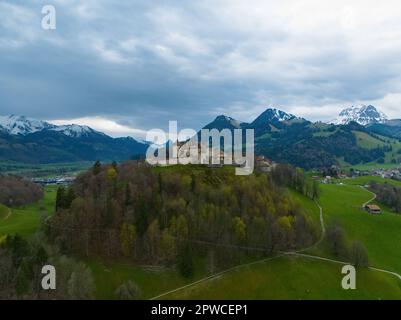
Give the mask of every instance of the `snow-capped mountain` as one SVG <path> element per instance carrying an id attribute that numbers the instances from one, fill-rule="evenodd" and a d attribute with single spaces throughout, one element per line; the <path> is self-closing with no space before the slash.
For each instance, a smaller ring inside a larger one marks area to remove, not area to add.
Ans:
<path id="1" fill-rule="evenodd" d="M 267 126 L 270 124 L 274 123 L 278 123 L 295 119 L 297 119 L 296 115 L 289 114 L 281 110 L 280 110 L 273 108 L 269 108 L 257 117 L 251 124 L 252 127 L 260 127 Z"/>
<path id="2" fill-rule="evenodd" d="M 19 134 L 24 135 L 47 129 L 53 129 L 55 126 L 44 121 L 40 120 L 33 119 L 22 116 L 11 115 L 9 116 L 0 116 L 0 129 L 1 129 L 9 134 L 13 135 L 17 135 Z"/>
<path id="3" fill-rule="evenodd" d="M 262 115 L 267 115 L 270 120 L 285 121 L 291 120 L 297 118 L 295 115 L 291 114 L 289 114 L 281 110 L 274 108 L 269 108 L 271 109 L 267 109 Z"/>
<path id="4" fill-rule="evenodd" d="M 93 134 L 99 134 L 104 135 L 104 134 L 93 129 L 87 126 L 83 126 L 74 124 L 70 125 L 65 125 L 55 126 L 54 128 L 48 129 L 50 130 L 57 131 L 62 133 L 70 137 L 80 137 L 87 136 Z"/>
<path id="5" fill-rule="evenodd" d="M 359 124 L 364 126 L 375 123 L 384 123 L 389 119 L 384 113 L 377 110 L 374 106 L 370 105 L 367 106 L 365 105 L 360 106 L 347 108 L 341 111 L 339 117 L 334 120 L 330 122 L 337 125 L 344 125 L 348 124 L 353 121 Z"/>
<path id="6" fill-rule="evenodd" d="M 58 125 L 39 120 L 31 119 L 24 116 L 0 116 L 0 161 L 12 161 L 24 163 L 50 163 L 84 161 L 94 161 L 98 160 L 105 161 L 135 159 L 145 154 L 148 145 L 137 141 L 132 138 L 113 138 L 103 133 L 96 131 L 90 127 L 73 124 L 65 125 Z"/>
<path id="7" fill-rule="evenodd" d="M 11 116 L 0 116 L 0 130 L 7 133 L 11 135 L 22 135 L 24 136 L 33 133 L 47 130 L 52 131 L 56 131 L 70 137 L 80 137 L 87 136 L 91 134 L 104 134 L 94 130 L 87 126 L 82 126 L 73 124 L 69 125 L 62 125 L 58 126 L 44 121 L 30 118 L 23 116 L 9 115 Z"/>

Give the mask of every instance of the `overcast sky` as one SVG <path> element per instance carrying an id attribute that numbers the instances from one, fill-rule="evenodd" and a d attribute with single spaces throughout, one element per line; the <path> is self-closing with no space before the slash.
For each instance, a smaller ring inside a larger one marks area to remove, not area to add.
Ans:
<path id="1" fill-rule="evenodd" d="M 0 0 L 0 115 L 17 114 L 63 123 L 70 122 L 86 124 L 115 136 L 131 135 L 139 136 L 146 130 L 153 128 L 166 128 L 169 120 L 177 120 L 180 127 L 197 129 L 221 113 L 249 122 L 268 107 L 275 107 L 312 120 L 332 120 L 342 108 L 359 104 L 373 104 L 391 117 L 401 117 L 401 4 L 399 0 L 323 1 L 319 0 L 241 1 L 232 0 L 172 1 L 65 0 L 43 1 Z M 47 4 L 55 5 L 57 15 L 57 30 L 41 29 L 42 7 Z"/>

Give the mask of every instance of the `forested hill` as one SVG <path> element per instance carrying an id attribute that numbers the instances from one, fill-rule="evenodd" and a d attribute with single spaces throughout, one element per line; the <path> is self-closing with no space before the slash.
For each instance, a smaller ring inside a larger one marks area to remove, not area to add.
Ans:
<path id="1" fill-rule="evenodd" d="M 91 254 L 121 256 L 140 262 L 168 264 L 179 264 L 184 275 L 195 257 L 212 257 L 213 265 L 222 267 L 237 260 L 238 248 L 257 248 L 257 253 L 270 253 L 280 250 L 299 248 L 311 245 L 317 237 L 319 228 L 295 201 L 265 173 L 245 177 L 235 176 L 233 168 L 227 167 L 216 169 L 198 166 L 180 166 L 164 168 L 151 168 L 140 162 L 129 161 L 119 166 L 113 165 L 101 166 L 97 164 L 89 171 L 79 176 L 70 190 L 60 189 L 57 199 L 57 212 L 51 220 L 49 231 L 53 240 L 67 250 L 84 254 Z"/>
<path id="2" fill-rule="evenodd" d="M 281 129 L 268 132 L 261 136 L 256 138 L 256 149 L 257 153 L 262 154 L 278 162 L 284 162 L 307 169 L 322 168 L 326 168 L 335 165 L 339 165 L 339 158 L 351 165 L 373 162 L 384 158 L 387 152 L 393 151 L 390 143 L 384 143 L 370 134 L 364 127 L 355 123 L 351 123 L 343 126 L 329 125 L 320 123 L 314 124 L 306 122 L 289 123 Z M 374 141 L 372 145 L 368 146 L 364 144 L 364 140 Z"/>

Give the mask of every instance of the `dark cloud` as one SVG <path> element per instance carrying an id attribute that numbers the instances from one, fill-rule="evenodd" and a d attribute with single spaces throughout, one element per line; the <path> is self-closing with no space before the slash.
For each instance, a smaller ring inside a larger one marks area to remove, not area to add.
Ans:
<path id="1" fill-rule="evenodd" d="M 34 1 L 27 5 L 24 1 L 5 1 L 0 4 L 0 78 L 1 114 L 20 114 L 45 119 L 69 119 L 100 116 L 134 128 L 143 129 L 166 127 L 168 120 L 178 120 L 182 126 L 197 128 L 221 112 L 249 121 L 265 108 L 272 105 L 316 119 L 330 119 L 342 106 L 359 101 L 375 101 L 393 115 L 399 100 L 401 39 L 399 41 L 400 7 L 398 2 L 383 4 L 379 11 L 386 18 L 375 18 L 366 2 L 349 7 L 345 1 L 330 8 L 320 5 L 318 1 L 285 1 L 281 4 L 271 1 L 222 1 L 188 2 L 184 5 L 181 1 L 58 1 L 53 2 L 57 11 L 57 31 L 45 31 L 40 28 L 41 8 L 48 1 Z"/>

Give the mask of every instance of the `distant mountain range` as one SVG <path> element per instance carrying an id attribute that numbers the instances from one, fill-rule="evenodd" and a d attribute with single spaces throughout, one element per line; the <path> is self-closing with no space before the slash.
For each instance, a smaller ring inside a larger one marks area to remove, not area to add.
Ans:
<path id="1" fill-rule="evenodd" d="M 395 150 L 394 140 L 390 138 L 401 139 L 401 120 L 387 120 L 387 117 L 373 106 L 349 107 L 341 112 L 337 121 L 326 123 L 318 122 L 314 123 L 307 120 L 274 108 L 270 108 L 265 111 L 253 121 L 249 123 L 239 121 L 227 116 L 221 115 L 203 128 L 210 129 L 215 128 L 221 130 L 225 128 L 232 130 L 236 128 L 247 129 L 254 129 L 255 137 L 255 152 L 278 162 L 284 162 L 308 169 L 329 167 L 333 165 L 355 165 L 363 163 L 392 161 L 397 163 L 401 161 L 401 150 Z M 401 147 L 398 143 L 396 148 Z"/>
<path id="2" fill-rule="evenodd" d="M 355 122 L 361 125 L 367 125 L 377 123 L 385 123 L 388 121 L 388 117 L 382 112 L 379 112 L 374 106 L 370 105 L 366 106 L 365 104 L 361 106 L 357 107 L 352 106 L 341 111 L 337 119 L 331 122 L 337 125 L 345 125 L 350 123 Z"/>
<path id="3" fill-rule="evenodd" d="M 242 122 L 225 115 L 220 115 L 202 128 L 209 129 L 255 129 L 255 152 L 278 162 L 284 162 L 308 169 L 323 168 L 343 164 L 353 165 L 372 162 L 401 162 L 401 130 L 401 120 L 390 120 L 373 106 L 363 106 L 344 109 L 336 120 L 329 123 L 318 122 L 314 123 L 305 119 L 274 108 L 268 108 L 250 123 Z M 131 138 L 112 138 L 87 126 L 71 125 L 58 126 L 42 121 L 19 116 L 2 116 L 0 120 L 0 161 L 8 160 L 29 163 L 48 163 L 101 160 L 106 161 L 134 158 L 145 154 L 148 145 Z"/>
<path id="4" fill-rule="evenodd" d="M 30 118 L 23 116 L 9 115 L 11 116 L 0 116 L 0 130 L 7 133 L 11 135 L 21 135 L 25 136 L 32 133 L 43 131 L 56 131 L 61 133 L 67 136 L 79 138 L 79 137 L 88 136 L 95 134 L 104 135 L 104 134 L 93 129 L 87 126 L 83 126 L 74 124 L 68 125 L 62 125 L 58 126 L 44 121 Z"/>
<path id="5" fill-rule="evenodd" d="M 269 108 L 259 115 L 255 120 L 250 123 L 242 122 L 227 116 L 223 115 L 217 116 L 215 120 L 203 127 L 205 129 L 212 129 L 214 128 L 219 130 L 226 129 L 254 129 L 256 136 L 262 133 L 279 128 L 284 127 L 286 123 L 290 121 L 297 122 L 301 122 L 306 121 L 305 119 L 296 117 L 296 116 L 274 108 Z"/>
<path id="6" fill-rule="evenodd" d="M 57 126 L 44 121 L 29 118 L 22 116 L 0 116 L 0 161 L 12 161 L 28 163 L 48 163 L 105 160 L 103 161 L 124 160 L 144 154 L 147 148 L 147 144 L 141 143 L 130 137 L 122 138 L 113 138 L 105 134 L 95 130 L 87 126 L 82 126 L 73 124 Z"/>

